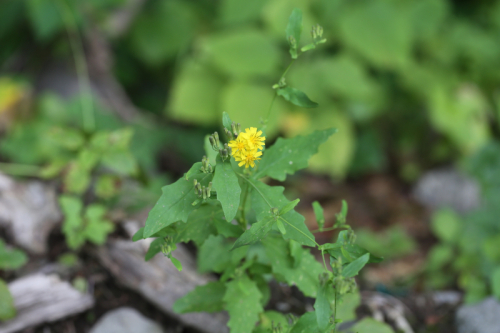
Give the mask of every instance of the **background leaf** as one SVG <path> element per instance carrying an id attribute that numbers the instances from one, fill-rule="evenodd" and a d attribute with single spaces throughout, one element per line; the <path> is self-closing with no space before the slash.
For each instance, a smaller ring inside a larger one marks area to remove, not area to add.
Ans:
<path id="1" fill-rule="evenodd" d="M 0 280 L 0 320 L 3 321 L 13 318 L 16 314 L 16 311 L 14 305 L 13 299 L 8 288 L 7 284 L 1 279 Z"/>
<path id="2" fill-rule="evenodd" d="M 223 298 L 226 292 L 226 285 L 222 282 L 219 281 L 215 282 L 209 282 L 202 286 L 198 286 L 193 290 L 175 302 L 173 308 L 176 313 L 203 312 L 215 312 L 222 311 L 224 307 Z"/>
<path id="3" fill-rule="evenodd" d="M 308 108 L 316 108 L 318 105 L 318 103 L 311 101 L 307 95 L 303 92 L 297 89 L 289 87 L 284 87 L 286 88 L 281 88 L 276 91 L 277 94 L 293 104 L 301 107 Z"/>

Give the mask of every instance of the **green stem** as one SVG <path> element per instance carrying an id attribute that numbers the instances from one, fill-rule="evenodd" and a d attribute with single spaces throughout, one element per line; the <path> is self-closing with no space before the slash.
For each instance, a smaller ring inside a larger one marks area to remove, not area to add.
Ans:
<path id="1" fill-rule="evenodd" d="M 41 168 L 37 166 L 20 164 L 8 163 L 0 163 L 0 171 L 6 174 L 17 176 L 34 176 L 36 177 L 40 175 Z"/>
<path id="2" fill-rule="evenodd" d="M 246 224 L 247 226 L 245 215 L 245 210 L 246 202 L 248 195 L 249 190 L 249 186 L 247 185 L 245 188 L 243 196 L 242 206 L 240 208 L 240 219 L 238 219 L 238 221 L 243 230 L 246 230 Z"/>
<path id="3" fill-rule="evenodd" d="M 330 231 L 338 229 L 341 229 L 345 227 L 328 227 L 330 228 L 325 228 L 321 230 L 319 229 L 317 229 L 310 232 L 312 233 L 316 233 L 321 232 Z M 347 227 L 346 229 L 348 229 Z"/>
<path id="4" fill-rule="evenodd" d="M 329 271 L 328 270 L 326 263 L 324 254 L 324 250 L 321 250 L 322 257 L 325 270 L 325 271 Z"/>
<path id="5" fill-rule="evenodd" d="M 242 175 L 238 173 L 235 173 L 243 179 L 255 189 L 260 195 L 268 205 L 270 208 L 274 208 L 273 207 L 267 199 L 259 189 L 251 182 L 245 177 Z"/>
<path id="6" fill-rule="evenodd" d="M 83 43 L 74 17 L 71 12 L 71 9 L 65 0 L 60 0 L 56 2 L 59 5 L 62 16 L 65 22 L 65 27 L 67 31 L 69 41 L 75 63 L 79 85 L 83 92 L 83 96 L 80 98 L 82 110 L 83 126 L 84 130 L 88 132 L 93 132 L 95 128 L 95 120 L 91 97 L 91 93 L 90 80 L 86 61 L 84 56 L 83 47 Z M 72 32 L 74 32 L 74 38 L 72 38 Z"/>
<path id="7" fill-rule="evenodd" d="M 321 246 L 319 245 L 314 239 L 310 237 L 302 231 L 296 227 L 280 216 L 279 219 L 286 223 L 290 226 L 295 229 L 307 238 L 313 242 L 314 242 L 317 247 Z"/>
<path id="8" fill-rule="evenodd" d="M 337 310 L 336 312 L 337 306 L 337 290 L 335 286 L 334 307 L 334 332 L 336 332 L 336 321 L 337 319 L 336 314 Z"/>

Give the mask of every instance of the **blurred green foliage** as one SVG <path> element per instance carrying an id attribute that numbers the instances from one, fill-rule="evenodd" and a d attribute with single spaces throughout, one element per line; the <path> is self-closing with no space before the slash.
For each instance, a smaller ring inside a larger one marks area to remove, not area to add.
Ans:
<path id="1" fill-rule="evenodd" d="M 499 220 L 500 208 L 497 201 L 500 196 L 500 143 L 492 142 L 474 155 L 464 163 L 464 168 L 480 183 L 482 190 L 482 202 L 480 207 L 464 216 L 460 216 L 448 209 L 444 209 L 435 213 L 432 220 L 432 227 L 434 234 L 439 238 L 440 243 L 432 248 L 427 263 L 428 280 L 430 285 L 437 288 L 442 288 L 457 283 L 459 287 L 466 291 L 465 302 L 474 302 L 480 300 L 488 295 L 493 294 L 500 299 L 500 226 Z"/>
<path id="2" fill-rule="evenodd" d="M 117 11 L 128 7 L 124 0 L 89 1 L 77 0 L 4 0 L 0 5 L 0 61 L 4 62 L 21 52 L 26 45 L 34 42 L 37 49 L 51 49 L 52 56 L 69 55 L 64 14 L 70 13 L 83 33 L 96 24 L 112 45 L 115 59 L 114 71 L 136 104 L 172 120 L 203 126 L 217 126 L 218 115 L 224 110 L 245 127 L 264 118 L 272 97 L 271 87 L 289 56 L 284 38 L 288 15 L 295 6 L 303 11 L 304 28 L 300 35 L 302 41 L 310 41 L 309 27 L 317 23 L 325 27 L 326 46 L 293 66 L 289 74 L 289 84 L 307 93 L 321 108 L 310 111 L 277 100 L 268 130 L 270 137 L 280 132 L 289 136 L 334 126 L 340 129 L 339 134 L 325 145 L 311 162 L 311 169 L 338 177 L 385 170 L 393 163 L 403 178 L 413 180 L 427 166 L 471 154 L 487 143 L 498 128 L 500 112 L 497 84 L 500 74 L 496 61 L 500 55 L 500 1 L 480 1 L 470 4 L 448 0 L 397 1 L 393 0 L 262 0 L 247 2 L 235 0 L 208 1 L 152 0 L 145 2 L 134 17 L 129 28 L 124 31 L 116 31 Z"/>

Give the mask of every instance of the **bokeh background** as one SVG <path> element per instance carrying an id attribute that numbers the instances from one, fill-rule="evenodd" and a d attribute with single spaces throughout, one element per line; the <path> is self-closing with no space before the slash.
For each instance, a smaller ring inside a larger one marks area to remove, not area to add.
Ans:
<path id="1" fill-rule="evenodd" d="M 365 287 L 395 294 L 449 289 L 464 292 L 465 303 L 478 302 L 491 295 L 500 296 L 500 152 L 500 1 L 420 0 L 84 0 L 1 0 L 0 13 L 0 171 L 18 179 L 46 178 L 58 185 L 58 193 L 65 193 L 71 180 L 63 167 L 67 154 L 60 151 L 61 143 L 70 141 L 70 131 L 88 131 L 89 111 L 95 118 L 95 130 L 131 129 L 130 154 L 111 167 L 119 174 L 103 185 L 105 203 L 109 210 L 130 214 L 146 209 L 158 199 L 160 187 L 176 179 L 204 155 L 205 135 L 221 128 L 221 113 L 226 112 L 244 127 L 258 126 L 266 114 L 274 93 L 271 87 L 291 61 L 284 30 L 293 7 L 302 9 L 304 20 L 302 44 L 310 42 L 310 26 L 321 24 L 327 42 L 299 57 L 288 73 L 286 83 L 305 92 L 320 107 L 306 110 L 277 98 L 268 124 L 267 143 L 271 143 L 279 136 L 290 137 L 330 127 L 339 128 L 312 159 L 308 170 L 288 180 L 291 195 L 301 196 L 301 211 L 313 222 L 310 201 L 321 200 L 332 218 L 344 197 L 350 203 L 352 222 L 363 245 L 389 260 L 365 275 Z M 16 245 L 8 231 L 0 233 L 8 244 Z M 61 246 L 51 257 L 61 255 L 68 249 Z M 12 281 L 16 273 L 4 273 L 3 278 Z M 65 130 L 59 137 L 53 131 L 54 126 Z M 331 234 L 322 235 L 327 242 Z"/>

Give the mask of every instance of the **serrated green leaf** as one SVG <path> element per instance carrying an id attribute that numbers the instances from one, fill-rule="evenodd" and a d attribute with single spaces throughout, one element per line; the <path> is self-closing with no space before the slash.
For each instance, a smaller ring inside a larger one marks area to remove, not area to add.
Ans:
<path id="1" fill-rule="evenodd" d="M 0 238 L 0 270 L 11 270 L 16 269 L 22 266 L 26 263 L 28 259 L 26 255 L 23 251 L 16 249 L 7 249 L 4 242 Z"/>
<path id="2" fill-rule="evenodd" d="M 8 288 L 7 284 L 1 279 L 0 280 L 0 321 L 5 321 L 14 317 L 15 317 L 16 313 L 16 308 L 15 310 L 13 299 Z"/>
<path id="3" fill-rule="evenodd" d="M 262 220 L 252 224 L 251 228 L 247 230 L 238 238 L 234 244 L 232 249 L 238 248 L 242 246 L 254 244 L 258 242 L 263 239 L 272 228 L 275 222 L 274 216 L 270 214 L 264 216 Z"/>
<path id="4" fill-rule="evenodd" d="M 171 262 L 172 262 L 179 272 L 182 271 L 183 268 L 181 262 L 177 259 L 171 256 L 171 258 L 170 256 Z"/>
<path id="5" fill-rule="evenodd" d="M 296 200 L 290 202 L 283 207 L 279 212 L 279 214 L 280 216 L 285 214 L 289 211 L 295 208 L 295 207 L 300 201 L 300 199 L 296 199 Z"/>
<path id="6" fill-rule="evenodd" d="M 228 113 L 227 112 L 223 112 L 222 121 L 223 126 L 229 131 L 232 132 L 232 128 L 231 127 L 232 121 Z"/>
<path id="7" fill-rule="evenodd" d="M 231 263 L 231 252 L 230 254 L 231 245 L 224 237 L 220 235 L 218 236 L 210 235 L 199 249 L 198 254 L 198 270 L 203 273 L 213 271 L 219 273 L 223 272 Z"/>
<path id="8" fill-rule="evenodd" d="M 227 221 L 230 222 L 235 217 L 238 210 L 240 199 L 241 189 L 239 185 L 238 179 L 229 161 L 224 162 L 218 157 L 213 180 L 213 187 L 217 193 L 217 199 L 221 204 Z"/>
<path id="9" fill-rule="evenodd" d="M 295 105 L 306 108 L 314 108 L 318 107 L 318 103 L 314 102 L 303 92 L 297 89 L 290 87 L 285 87 L 277 90 L 277 94 L 285 99 Z"/>
<path id="10" fill-rule="evenodd" d="M 226 304 L 225 308 L 228 312 L 230 317 L 228 324 L 231 330 L 231 333 L 251 333 L 254 328 L 257 321 L 259 313 L 263 312 L 263 308 L 260 303 L 260 299 L 262 296 L 255 282 L 245 275 L 227 283 L 227 289 L 223 299 Z"/>
<path id="11" fill-rule="evenodd" d="M 149 261 L 151 259 L 157 254 L 160 252 L 161 252 L 161 247 L 164 242 L 165 242 L 163 238 L 164 237 L 159 237 L 154 240 L 151 243 L 147 252 L 145 256 L 145 261 Z"/>
<path id="12" fill-rule="evenodd" d="M 347 278 L 353 277 L 358 274 L 361 269 L 367 264 L 370 258 L 370 255 L 368 252 L 347 265 L 342 269 L 342 275 L 345 277 L 349 277 Z"/>
<path id="13" fill-rule="evenodd" d="M 272 187 L 265 184 L 259 181 L 245 178 L 252 188 L 251 197 L 252 208 L 257 214 L 257 220 L 263 220 L 265 216 L 269 214 L 272 207 L 282 207 L 290 202 L 283 194 L 284 188 L 280 186 Z M 310 246 L 314 247 L 316 245 L 313 234 L 309 230 L 305 224 L 305 218 L 301 215 L 293 210 L 291 210 L 279 217 L 284 224 L 286 232 L 283 236 L 286 239 L 292 239 L 304 245 Z"/>
<path id="14" fill-rule="evenodd" d="M 318 325 L 315 312 L 308 312 L 303 315 L 300 318 L 295 324 L 290 332 L 291 333 L 324 333 L 323 331 L 318 328 Z"/>
<path id="15" fill-rule="evenodd" d="M 290 255 L 288 243 L 282 239 L 277 237 L 268 237 L 261 242 L 264 246 L 266 254 L 271 264 L 273 273 L 291 285 L 296 285 L 306 296 L 315 297 L 317 293 L 318 281 L 318 276 L 323 272 L 323 268 L 319 262 L 313 257 L 308 249 L 302 248 L 302 253 L 300 256 L 300 264 L 295 266 L 293 258 Z"/>
<path id="16" fill-rule="evenodd" d="M 299 170 L 307 167 L 309 158 L 317 152 L 320 144 L 324 142 L 333 134 L 338 130 L 334 129 L 327 129 L 320 131 L 316 131 L 309 135 L 305 136 L 299 136 L 289 139 L 278 138 L 275 144 L 265 151 L 254 178 L 259 178 L 268 176 L 277 180 L 284 181 L 287 174 L 292 174 Z"/>
<path id="17" fill-rule="evenodd" d="M 226 285 L 222 282 L 218 281 L 216 282 L 210 282 L 205 285 L 197 287 L 186 295 L 176 301 L 173 306 L 173 310 L 177 313 L 202 312 L 215 312 L 222 311 L 224 307 L 223 298 L 226 291 Z"/>
<path id="18" fill-rule="evenodd" d="M 328 297 L 328 290 L 329 286 L 328 275 L 327 273 L 322 273 L 323 277 L 319 279 L 319 286 L 317 296 L 314 305 L 318 327 L 322 330 L 325 330 L 328 325 L 330 321 L 331 312 L 330 303 Z"/>
<path id="19" fill-rule="evenodd" d="M 193 182 L 195 178 L 202 186 L 207 186 L 212 178 L 212 174 L 201 174 L 194 175 L 187 180 L 183 177 L 173 184 L 163 187 L 162 190 L 163 194 L 150 212 L 147 219 L 144 231 L 144 238 L 150 237 L 158 231 L 178 221 L 186 222 L 190 213 L 197 208 L 191 204 L 199 197 L 195 194 Z"/>
<path id="20" fill-rule="evenodd" d="M 186 243 L 192 240 L 199 248 L 209 236 L 217 233 L 217 230 L 214 224 L 215 220 L 222 220 L 223 216 L 222 209 L 216 205 L 207 204 L 199 207 L 190 214 L 186 223 L 180 222 L 176 223 L 177 234 L 175 237 L 175 243 L 184 242 Z"/>
<path id="21" fill-rule="evenodd" d="M 314 201 L 312 204 L 316 219 L 319 229 L 320 230 L 322 230 L 324 226 L 325 221 L 323 209 L 319 203 L 318 201 Z"/>

